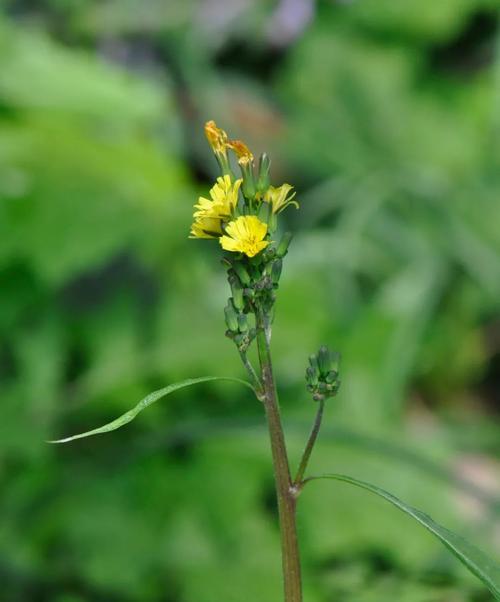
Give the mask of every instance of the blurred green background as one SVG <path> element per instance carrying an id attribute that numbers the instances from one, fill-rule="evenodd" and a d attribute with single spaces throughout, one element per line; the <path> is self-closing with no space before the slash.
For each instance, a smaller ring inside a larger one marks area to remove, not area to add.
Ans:
<path id="1" fill-rule="evenodd" d="M 243 374 L 235 350 L 224 336 L 223 306 L 228 295 L 217 244 L 187 240 L 193 204 L 215 179 L 216 166 L 203 134 L 202 123 L 211 118 L 258 153 L 266 149 L 273 158 L 274 185 L 287 180 L 296 186 L 302 210 L 288 212 L 289 227 L 297 234 L 285 265 L 272 344 L 292 459 L 296 464 L 315 409 L 305 392 L 303 374 L 307 356 L 324 342 L 343 352 L 343 389 L 330 406 L 311 469 L 351 474 L 383 486 L 498 557 L 500 544 L 500 37 L 497 0 L 360 0 L 354 1 L 272 0 L 3 0 L 0 15 L 0 596 L 1 602 L 275 602 L 281 599 L 279 544 L 269 451 L 261 406 L 246 392 L 228 383 L 201 386 L 166 398 L 122 431 L 64 446 L 48 446 L 44 440 L 97 426 L 128 409 L 151 390 L 190 376 Z M 485 602 L 492 599 L 429 534 L 390 507 L 341 483 L 312 484 L 301 499 L 299 522 L 307 602 Z"/>

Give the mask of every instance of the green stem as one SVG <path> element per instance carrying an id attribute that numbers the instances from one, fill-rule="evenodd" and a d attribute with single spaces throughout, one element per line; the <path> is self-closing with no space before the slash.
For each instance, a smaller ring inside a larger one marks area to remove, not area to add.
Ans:
<path id="1" fill-rule="evenodd" d="M 299 466 L 296 476 L 294 480 L 294 484 L 296 487 L 300 487 L 312 452 L 320 429 L 324 410 L 325 402 L 324 400 L 319 400 L 319 405 L 314 423 Z"/>
<path id="2" fill-rule="evenodd" d="M 278 401 L 272 366 L 269 341 L 270 337 L 269 317 L 259 310 L 256 312 L 257 342 L 261 371 L 261 379 L 263 386 L 263 399 L 269 430 L 276 486 L 281 536 L 282 559 L 285 602 L 302 602 L 301 573 L 296 524 L 296 512 L 297 492 L 292 483 L 283 429 L 281 421 Z"/>
<path id="3" fill-rule="evenodd" d="M 259 378 L 256 373 L 254 368 L 252 364 L 248 358 L 246 352 L 240 350 L 240 355 L 242 362 L 246 368 L 247 372 L 251 379 L 254 386 L 257 397 L 262 401 L 263 393 L 263 389 L 262 384 Z"/>

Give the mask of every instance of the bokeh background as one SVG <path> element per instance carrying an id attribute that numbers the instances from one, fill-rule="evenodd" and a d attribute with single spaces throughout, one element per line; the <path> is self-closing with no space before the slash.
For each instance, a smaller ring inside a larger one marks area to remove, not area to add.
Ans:
<path id="1" fill-rule="evenodd" d="M 163 400 L 121 431 L 65 446 L 50 446 L 43 441 L 97 426 L 127 410 L 151 390 L 193 375 L 242 375 L 236 352 L 224 335 L 223 306 L 228 295 L 217 244 L 187 240 L 193 201 L 208 189 L 217 172 L 201 126 L 211 118 L 258 153 L 266 149 L 273 158 L 273 183 L 292 182 L 302 206 L 285 217 L 296 235 L 283 272 L 273 341 L 276 367 L 292 460 L 296 463 L 315 409 L 304 389 L 303 375 L 307 356 L 324 342 L 343 352 L 343 390 L 328 408 L 324 430 L 312 461 L 313 472 L 336 471 L 366 479 L 388 489 L 498 557 L 500 544 L 500 35 L 497 0 L 360 0 L 349 2 L 301 0 L 3 0 L 0 15 L 0 598 L 4 602 L 276 602 L 281 597 L 279 545 L 269 451 L 261 407 L 247 392 L 227 383 L 201 385 Z M 312 484 L 302 497 L 299 518 L 307 602 L 487 602 L 491 598 L 428 533 L 386 504 L 341 483 Z"/>

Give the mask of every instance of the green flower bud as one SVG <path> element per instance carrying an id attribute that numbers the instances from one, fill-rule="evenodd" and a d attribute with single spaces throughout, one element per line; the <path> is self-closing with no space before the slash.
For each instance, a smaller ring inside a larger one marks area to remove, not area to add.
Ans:
<path id="1" fill-rule="evenodd" d="M 264 202 L 262 202 L 259 208 L 258 214 L 258 218 L 259 218 L 261 222 L 268 223 L 271 212 L 271 207 L 270 203 Z"/>
<path id="2" fill-rule="evenodd" d="M 293 236 L 291 232 L 285 232 L 281 238 L 276 251 L 277 256 L 282 258 L 283 257 L 287 254 L 288 248 L 291 241 L 292 237 Z"/>
<path id="3" fill-rule="evenodd" d="M 235 276 L 229 278 L 230 287 L 231 287 L 233 301 L 234 305 L 237 310 L 243 310 L 245 304 L 243 294 L 243 288 L 238 278 Z"/>
<path id="4" fill-rule="evenodd" d="M 257 190 L 259 193 L 263 193 L 269 188 L 270 182 L 270 166 L 271 162 L 269 157 L 265 152 L 260 156 L 258 169 Z"/>
<path id="5" fill-rule="evenodd" d="M 315 354 L 311 354 L 309 357 L 309 363 L 312 369 L 313 369 L 319 372 L 317 356 Z"/>
<path id="6" fill-rule="evenodd" d="M 274 233 L 276 231 L 277 225 L 277 217 L 275 213 L 271 211 L 268 221 L 268 229 L 270 233 Z"/>
<path id="7" fill-rule="evenodd" d="M 316 387 L 318 384 L 318 376 L 319 376 L 317 371 L 310 367 L 306 367 L 306 380 L 307 384 L 313 386 L 311 387 Z"/>
<path id="8" fill-rule="evenodd" d="M 333 352 L 331 355 L 331 370 L 336 371 L 338 376 L 341 356 L 339 352 Z"/>
<path id="9" fill-rule="evenodd" d="M 246 314 L 242 313 L 239 313 L 237 317 L 239 332 L 243 333 L 248 331 L 248 319 Z"/>
<path id="10" fill-rule="evenodd" d="M 270 263 L 276 256 L 275 250 L 271 247 L 267 247 L 263 253 L 262 254 L 262 260 L 264 264 L 270 264 Z"/>
<path id="11" fill-rule="evenodd" d="M 336 370 L 332 370 L 330 371 L 329 371 L 325 378 L 326 382 L 330 384 L 335 383 L 338 377 L 338 373 Z"/>
<path id="12" fill-rule="evenodd" d="M 226 323 L 227 327 L 230 331 L 237 332 L 239 328 L 238 327 L 238 318 L 231 298 L 228 303 L 224 309 Z"/>
<path id="13" fill-rule="evenodd" d="M 249 199 L 253 199 L 256 194 L 256 190 L 253 171 L 253 167 L 251 162 L 240 164 L 240 166 L 243 178 L 242 188 L 242 192 L 245 198 Z"/>
<path id="14" fill-rule="evenodd" d="M 233 268 L 240 280 L 243 285 L 249 285 L 251 281 L 250 276 L 247 271 L 245 267 L 243 266 L 241 262 L 235 261 L 233 265 Z"/>
<path id="15" fill-rule="evenodd" d="M 277 285 L 279 281 L 281 275 L 282 269 L 282 260 L 278 258 L 278 259 L 274 260 L 271 265 L 271 279 L 274 285 Z"/>
<path id="16" fill-rule="evenodd" d="M 320 372 L 322 376 L 326 376 L 330 370 L 331 363 L 331 359 L 330 352 L 327 346 L 324 345 L 320 347 L 318 354 L 318 364 Z"/>
<path id="17" fill-rule="evenodd" d="M 245 342 L 245 336 L 242 334 L 236 334 L 233 340 L 237 345 L 239 349 Z"/>

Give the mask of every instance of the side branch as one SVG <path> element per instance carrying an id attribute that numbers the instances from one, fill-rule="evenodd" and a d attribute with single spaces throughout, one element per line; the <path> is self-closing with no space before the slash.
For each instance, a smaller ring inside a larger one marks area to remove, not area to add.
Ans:
<path id="1" fill-rule="evenodd" d="M 254 387 L 255 393 L 260 402 L 264 399 L 263 387 L 262 383 L 256 372 L 245 351 L 240 351 L 240 355 L 242 362 L 245 367 Z"/>
<path id="2" fill-rule="evenodd" d="M 307 443 L 303 453 L 302 457 L 294 482 L 294 487 L 300 488 L 303 481 L 304 475 L 318 435 L 320 430 L 325 404 L 325 399 L 320 400 L 314 423 Z"/>

